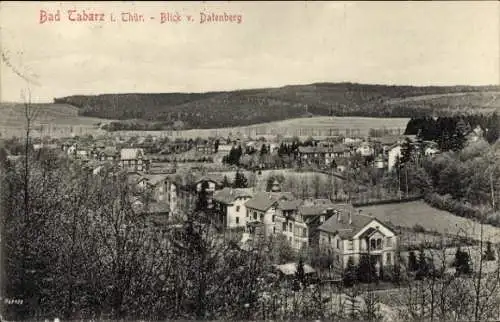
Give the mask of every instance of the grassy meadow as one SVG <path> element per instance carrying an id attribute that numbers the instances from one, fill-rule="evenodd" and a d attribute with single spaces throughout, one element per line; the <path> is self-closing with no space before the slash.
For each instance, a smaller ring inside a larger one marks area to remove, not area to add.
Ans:
<path id="1" fill-rule="evenodd" d="M 412 202 L 367 206 L 358 207 L 364 214 L 370 214 L 383 221 L 389 222 L 396 226 L 412 228 L 418 225 L 427 230 L 449 235 L 454 235 L 471 238 L 476 240 L 480 240 L 480 224 L 470 219 L 456 216 L 448 212 L 434 208 L 428 205 L 423 201 L 412 201 Z M 500 243 L 500 228 L 489 225 L 483 225 L 483 235 L 485 240 L 489 240 L 494 243 Z"/>

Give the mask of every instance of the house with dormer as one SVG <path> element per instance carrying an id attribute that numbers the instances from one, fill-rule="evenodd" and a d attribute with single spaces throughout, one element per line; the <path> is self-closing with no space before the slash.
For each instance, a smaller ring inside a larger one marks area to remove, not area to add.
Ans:
<path id="1" fill-rule="evenodd" d="M 320 250 L 325 253 L 332 256 L 336 267 L 344 270 L 350 258 L 357 265 L 362 255 L 367 255 L 380 267 L 395 265 L 396 255 L 399 240 L 398 235 L 393 228 L 372 216 L 363 214 L 355 209 L 350 205 L 344 205 L 343 209 L 335 208 L 332 216 L 317 228 L 318 232 L 318 242 Z"/>
<path id="2" fill-rule="evenodd" d="M 254 196 L 253 188 L 231 188 L 227 187 L 214 192 L 213 199 L 215 207 L 222 216 L 221 220 L 220 220 L 225 228 L 246 228 L 247 220 L 246 202 Z"/>
<path id="3" fill-rule="evenodd" d="M 147 171 L 148 164 L 147 159 L 145 156 L 144 150 L 141 148 L 123 148 L 120 152 L 120 164 L 122 168 L 132 172 L 135 171 Z"/>
<path id="4" fill-rule="evenodd" d="M 302 201 L 289 192 L 282 192 L 278 182 L 276 180 L 273 184 L 270 192 L 261 192 L 257 193 L 250 199 L 245 204 L 247 210 L 246 219 L 248 230 L 256 224 L 260 224 L 262 228 L 264 237 L 268 237 L 272 235 L 280 234 L 286 237 L 290 244 L 296 251 L 308 245 L 308 230 L 307 225 L 298 211 Z"/>

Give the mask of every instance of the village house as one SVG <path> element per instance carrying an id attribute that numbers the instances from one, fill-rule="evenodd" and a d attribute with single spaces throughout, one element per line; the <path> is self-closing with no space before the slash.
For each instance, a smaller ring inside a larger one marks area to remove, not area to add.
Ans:
<path id="1" fill-rule="evenodd" d="M 120 158 L 120 153 L 118 149 L 110 146 L 111 147 L 98 148 L 94 148 L 91 153 L 93 159 L 103 161 L 118 161 Z"/>
<path id="2" fill-rule="evenodd" d="M 120 150 L 120 164 L 122 168 L 128 171 L 147 171 L 148 166 L 148 162 L 145 156 L 143 148 L 125 148 Z"/>
<path id="3" fill-rule="evenodd" d="M 296 199 L 291 193 L 285 192 L 281 192 L 278 181 L 274 181 L 271 192 L 260 192 L 255 194 L 254 197 L 248 200 L 245 205 L 247 210 L 246 218 L 247 228 L 251 228 L 257 224 L 261 224 L 263 229 L 263 236 L 267 237 L 278 234 L 283 235 L 291 245 L 293 249 L 298 250 L 308 245 L 308 231 L 307 226 L 302 217 L 298 212 L 298 210 L 303 200 Z"/>
<path id="4" fill-rule="evenodd" d="M 367 141 L 363 142 L 356 148 L 356 153 L 357 153 L 364 157 L 368 157 L 373 156 L 375 152 L 374 149 L 373 145 L 369 142 L 365 142 Z"/>
<path id="5" fill-rule="evenodd" d="M 345 158 L 350 156 L 350 149 L 346 145 L 342 144 L 334 144 L 327 146 L 322 145 L 316 146 L 302 146 L 298 148 L 298 156 L 304 163 L 320 165 L 329 165 L 335 160 L 339 158 Z"/>
<path id="6" fill-rule="evenodd" d="M 201 142 L 200 142 L 195 145 L 195 150 L 200 153 L 207 154 L 211 154 L 215 153 L 215 143 L 209 140 L 205 140 Z"/>
<path id="7" fill-rule="evenodd" d="M 224 188 L 215 192 L 213 198 L 215 204 L 215 208 L 220 212 L 222 217 L 221 220 L 225 228 L 238 228 L 240 227 L 245 228 L 247 223 L 247 209 L 245 205 L 246 202 L 253 197 L 254 193 L 252 188 Z"/>
<path id="8" fill-rule="evenodd" d="M 317 228 L 321 225 L 333 215 L 334 204 L 328 199 L 305 199 L 298 209 L 298 212 L 306 224 L 308 228 L 309 234 L 308 236 L 310 245 L 317 244 Z"/>
<path id="9" fill-rule="evenodd" d="M 302 203 L 302 200 L 296 199 L 290 200 L 280 200 L 277 202 L 276 209 L 273 221 L 274 223 L 273 234 L 280 234 L 286 237 L 292 248 L 298 251 L 308 246 L 308 235 L 309 237 L 308 227 L 302 216 L 298 211 L 299 208 Z"/>
<path id="10" fill-rule="evenodd" d="M 169 210 L 171 215 L 183 215 L 187 212 L 191 211 L 196 203 L 197 195 L 195 189 L 189 184 L 181 180 L 175 176 L 170 176 L 166 178 L 167 198 L 167 202 L 169 206 Z"/>
<path id="11" fill-rule="evenodd" d="M 333 215 L 320 226 L 317 228 L 318 232 L 318 241 L 320 250 L 332 256 L 336 267 L 341 270 L 345 269 L 350 258 L 355 265 L 359 264 L 360 257 L 366 255 L 376 262 L 376 266 L 381 267 L 391 266 L 395 264 L 398 244 L 398 235 L 392 228 L 376 219 L 375 217 L 363 214 L 355 209 L 350 205 L 346 205 L 341 209 L 337 206 L 334 210 Z"/>
<path id="12" fill-rule="evenodd" d="M 284 192 L 257 192 L 251 199 L 247 201 L 245 205 L 247 209 L 246 218 L 247 226 L 257 223 L 263 224 L 263 233 L 265 237 L 269 237 L 274 232 L 276 209 L 280 200 L 285 200 L 289 201 L 295 199 L 292 193 Z"/>
<path id="13" fill-rule="evenodd" d="M 198 194 L 203 190 L 204 190 L 207 203 L 207 208 L 211 210 L 214 206 L 213 198 L 215 191 L 222 188 L 222 180 L 209 175 L 205 175 L 195 181 L 195 189 Z"/>
<path id="14" fill-rule="evenodd" d="M 164 144 L 161 149 L 160 154 L 164 154 L 181 153 L 188 151 L 191 148 L 189 143 L 186 141 L 175 141 L 173 142 L 169 142 Z"/>
<path id="15" fill-rule="evenodd" d="M 166 201 L 167 197 L 167 175 L 157 174 L 149 174 L 143 175 L 137 180 L 137 186 L 139 191 L 147 191 L 152 199 L 158 202 Z"/>

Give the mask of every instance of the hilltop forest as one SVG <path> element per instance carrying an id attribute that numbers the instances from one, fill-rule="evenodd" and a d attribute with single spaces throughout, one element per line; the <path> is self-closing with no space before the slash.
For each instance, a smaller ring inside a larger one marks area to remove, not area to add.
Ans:
<path id="1" fill-rule="evenodd" d="M 456 112 L 473 111 L 485 112 L 500 108 L 500 103 L 495 95 L 500 92 L 500 86 L 487 86 L 475 87 L 471 86 L 425 87 L 377 85 L 369 85 L 350 83 L 315 83 L 317 84 L 286 86 L 282 87 L 221 92 L 193 93 L 120 94 L 109 94 L 85 96 L 71 96 L 54 99 L 54 103 L 64 103 L 79 107 L 79 115 L 119 120 L 106 125 L 106 130 L 160 130 L 244 126 L 254 124 L 314 115 L 321 116 L 405 117 L 433 116 L 449 116 Z"/>

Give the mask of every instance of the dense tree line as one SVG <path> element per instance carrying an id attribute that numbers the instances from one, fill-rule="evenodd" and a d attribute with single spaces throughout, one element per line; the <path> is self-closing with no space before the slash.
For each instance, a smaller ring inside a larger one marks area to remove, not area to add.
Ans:
<path id="1" fill-rule="evenodd" d="M 412 118 L 408 123 L 405 132 L 406 135 L 415 135 L 419 134 L 423 140 L 438 142 L 440 146 L 441 150 L 448 150 L 452 149 L 454 140 L 459 140 L 478 127 L 480 128 L 484 137 L 489 143 L 493 143 L 497 141 L 500 135 L 500 118 L 497 112 L 489 114 L 465 115 L 435 118 L 431 117 L 424 117 Z"/>

